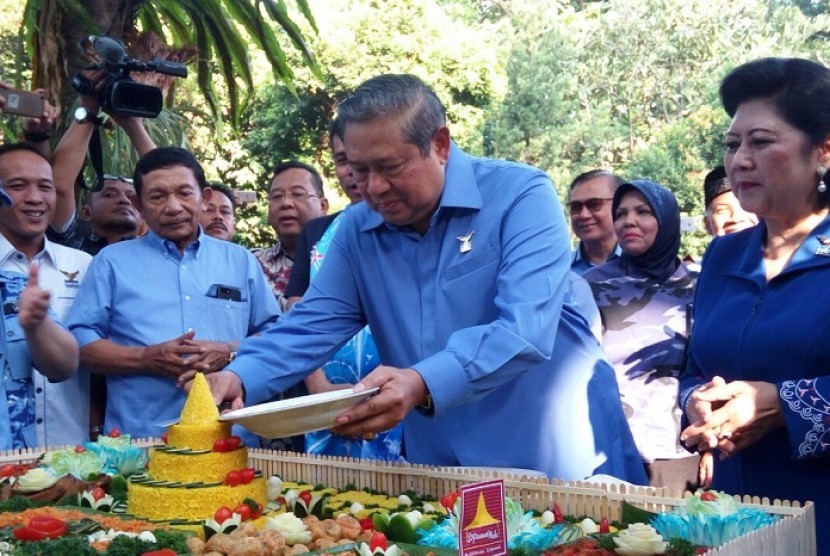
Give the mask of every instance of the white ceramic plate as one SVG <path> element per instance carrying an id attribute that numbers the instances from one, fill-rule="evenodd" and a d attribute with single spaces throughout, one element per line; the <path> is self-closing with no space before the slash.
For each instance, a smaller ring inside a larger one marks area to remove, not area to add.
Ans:
<path id="1" fill-rule="evenodd" d="M 335 427 L 335 418 L 348 409 L 377 392 L 379 388 L 375 388 L 355 393 L 352 389 L 338 390 L 261 404 L 226 413 L 220 416 L 220 420 L 242 425 L 254 433 L 267 438 L 281 438 Z"/>

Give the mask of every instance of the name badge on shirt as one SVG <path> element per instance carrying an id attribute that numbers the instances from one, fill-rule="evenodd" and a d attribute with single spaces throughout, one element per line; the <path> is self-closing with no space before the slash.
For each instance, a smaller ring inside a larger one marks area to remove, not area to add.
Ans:
<path id="1" fill-rule="evenodd" d="M 820 244 L 820 245 L 816 251 L 815 255 L 826 256 L 830 256 L 830 239 L 825 236 L 819 235 L 817 238 Z"/>

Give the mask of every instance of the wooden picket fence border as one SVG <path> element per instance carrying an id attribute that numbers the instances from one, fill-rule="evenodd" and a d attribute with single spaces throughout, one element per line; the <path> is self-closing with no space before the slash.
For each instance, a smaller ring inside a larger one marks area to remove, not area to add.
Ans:
<path id="1" fill-rule="evenodd" d="M 575 481 L 549 480 L 543 477 L 493 469 L 458 467 L 441 467 L 327 456 L 320 456 L 249 448 L 249 464 L 267 477 L 277 475 L 285 480 L 342 488 L 350 484 L 361 490 L 366 488 L 395 495 L 408 491 L 439 497 L 464 485 L 496 478 L 504 479 L 506 495 L 519 502 L 523 508 L 544 511 L 556 503 L 569 515 L 587 515 L 598 521 L 602 516 L 613 520 L 620 519 L 623 501 L 652 512 L 665 512 L 684 504 L 682 493 L 668 489 Z M 705 554 L 715 556 L 816 556 L 814 503 L 743 496 L 734 496 L 738 502 L 783 516 L 776 523 L 710 550 Z M 44 450 L 26 449 L 0 452 L 0 463 L 29 463 L 41 457 Z M 162 442 L 157 439 L 133 440 L 138 447 L 146 447 Z M 73 447 L 51 447 L 55 450 Z"/>

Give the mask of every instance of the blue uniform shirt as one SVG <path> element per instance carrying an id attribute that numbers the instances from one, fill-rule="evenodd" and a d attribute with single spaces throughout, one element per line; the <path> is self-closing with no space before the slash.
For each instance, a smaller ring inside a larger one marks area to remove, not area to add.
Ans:
<path id="1" fill-rule="evenodd" d="M 151 232 L 143 237 L 109 246 L 94 257 L 68 317 L 68 325 L 81 347 L 100 339 L 107 339 L 123 346 L 147 346 L 169 341 L 194 328 L 196 340 L 237 341 L 261 330 L 276 319 L 279 309 L 256 259 L 241 246 L 211 238 L 200 231 L 199 238 L 185 249 L 181 257 L 176 246 Z M 157 437 L 165 430 L 157 424 L 178 418 L 185 399 L 184 392 L 176 387 L 174 379 L 156 374 L 107 375 L 107 405 L 105 423 L 107 430 L 115 427 L 136 437 Z M 240 290 L 241 300 L 220 299 L 209 294 L 215 284 Z"/>
<path id="2" fill-rule="evenodd" d="M 551 476 L 574 479 L 600 472 L 639 482 L 646 479 L 623 415 L 613 371 L 584 320 L 565 299 L 570 261 L 567 227 L 552 183 L 541 171 L 513 163 L 470 157 L 452 145 L 441 200 L 424 235 L 386 223 L 364 203 L 349 210 L 307 295 L 287 316 L 260 336 L 245 341 L 232 368 L 245 384 L 249 403 L 261 402 L 317 368 L 364 325 L 370 324 L 383 364 L 417 369 L 434 399 L 434 417 L 412 411 L 403 422 L 407 461 L 443 465 L 486 465 L 538 469 Z M 471 250 L 460 248 L 469 235 Z"/>

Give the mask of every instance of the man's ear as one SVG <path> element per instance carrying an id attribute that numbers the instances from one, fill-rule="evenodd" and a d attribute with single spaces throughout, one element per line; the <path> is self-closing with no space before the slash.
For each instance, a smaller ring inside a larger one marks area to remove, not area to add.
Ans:
<path id="1" fill-rule="evenodd" d="M 137 196 L 137 194 L 130 197 L 130 201 L 133 207 L 136 211 L 139 214 L 143 214 L 142 212 L 141 201 L 138 194 Z"/>
<path id="2" fill-rule="evenodd" d="M 213 189 L 208 186 L 201 190 L 201 194 L 203 203 L 207 203 L 211 200 L 214 193 Z"/>
<path id="3" fill-rule="evenodd" d="M 323 197 L 320 198 L 321 211 L 323 215 L 328 214 L 329 204 L 327 198 Z"/>
<path id="4" fill-rule="evenodd" d="M 84 203 L 81 207 L 79 211 L 79 218 L 83 221 L 87 222 L 91 221 L 92 216 L 91 215 L 91 210 L 87 203 Z"/>
<path id="5" fill-rule="evenodd" d="M 450 132 L 447 126 L 441 126 L 435 133 L 432 139 L 432 146 L 442 165 L 446 164 L 449 157 L 450 147 L 451 143 Z"/>

